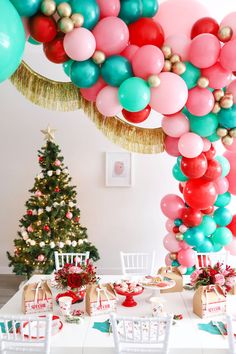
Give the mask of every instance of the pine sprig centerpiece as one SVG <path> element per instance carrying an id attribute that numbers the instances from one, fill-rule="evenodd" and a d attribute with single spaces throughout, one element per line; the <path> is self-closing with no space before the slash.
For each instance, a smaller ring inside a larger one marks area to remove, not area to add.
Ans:
<path id="1" fill-rule="evenodd" d="M 26 204 L 26 212 L 20 221 L 20 229 L 18 232 L 18 238 L 14 240 L 15 248 L 13 256 L 8 252 L 6 252 L 13 270 L 16 274 L 29 276 L 35 271 L 46 274 L 51 273 L 54 269 L 54 251 L 65 252 L 90 252 L 90 257 L 95 261 L 99 259 L 98 251 L 95 246 L 90 243 L 87 238 L 87 228 L 80 226 L 80 210 L 77 206 L 76 196 L 77 197 L 76 187 L 71 185 L 71 178 L 67 169 L 64 165 L 59 146 L 54 141 L 54 130 L 49 127 L 41 132 L 45 134 L 46 144 L 38 153 L 38 160 L 42 171 L 36 176 L 34 186 L 30 191 L 31 195 Z"/>

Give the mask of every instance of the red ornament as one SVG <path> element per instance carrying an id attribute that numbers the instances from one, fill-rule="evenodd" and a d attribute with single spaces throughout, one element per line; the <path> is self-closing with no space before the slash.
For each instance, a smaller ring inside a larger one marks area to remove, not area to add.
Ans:
<path id="1" fill-rule="evenodd" d="M 209 160 L 210 160 L 214 158 L 216 154 L 216 151 L 212 143 L 211 146 L 209 150 L 205 152 L 204 153 L 208 161 Z"/>
<path id="2" fill-rule="evenodd" d="M 57 193 L 60 192 L 60 188 L 57 186 L 56 186 L 54 191 Z"/>
<path id="3" fill-rule="evenodd" d="M 43 156 L 39 156 L 38 159 L 39 162 L 42 162 L 44 160 Z"/>
<path id="4" fill-rule="evenodd" d="M 203 178 L 198 178 L 200 179 L 194 179 L 187 181 L 185 186 L 183 195 L 185 200 L 188 205 L 194 209 L 202 210 L 207 209 L 215 203 L 217 196 L 216 188 L 215 187 L 214 183 Z"/>
<path id="5" fill-rule="evenodd" d="M 212 34 L 216 36 L 217 36 L 219 28 L 219 25 L 216 20 L 210 17 L 204 17 L 195 22 L 192 28 L 191 33 L 191 39 L 192 39 L 199 35 L 199 34 L 208 33 Z"/>
<path id="6" fill-rule="evenodd" d="M 148 106 L 142 110 L 138 112 L 130 112 L 124 109 L 123 108 L 122 113 L 125 119 L 130 122 L 133 123 L 140 123 L 146 120 L 150 114 L 151 110 L 151 108 L 148 104 Z"/>
<path id="7" fill-rule="evenodd" d="M 231 223 L 227 226 L 232 233 L 234 237 L 235 236 L 236 238 L 236 215 L 233 215 L 233 217 Z"/>
<path id="8" fill-rule="evenodd" d="M 27 215 L 31 216 L 33 213 L 33 211 L 31 210 L 27 210 Z"/>
<path id="9" fill-rule="evenodd" d="M 74 219 L 75 222 L 79 222 L 80 219 L 77 215 Z"/>
<path id="10" fill-rule="evenodd" d="M 153 19 L 149 18 L 142 18 L 137 21 L 133 23 L 128 26 L 130 35 L 130 44 L 134 44 L 141 47 L 141 46 L 151 44 L 149 45 L 154 45 L 161 48 L 164 42 L 164 33 L 162 27 L 158 24 L 153 21 Z"/>
<path id="11" fill-rule="evenodd" d="M 182 214 L 181 218 L 185 226 L 190 227 L 199 226 L 202 220 L 202 213 L 198 210 L 197 210 L 190 208 L 185 208 L 182 213 Z"/>
<path id="12" fill-rule="evenodd" d="M 43 49 L 45 54 L 48 60 L 49 60 L 54 63 L 58 64 L 63 63 L 69 60 L 69 58 L 66 53 L 63 45 L 64 35 L 60 34 L 58 34 L 51 42 L 45 43 L 44 42 Z"/>
<path id="13" fill-rule="evenodd" d="M 47 225 L 46 225 L 43 227 L 44 231 L 49 232 L 50 231 L 50 227 Z"/>
<path id="14" fill-rule="evenodd" d="M 206 172 L 204 176 L 206 178 L 212 181 L 217 179 L 221 176 L 222 172 L 222 167 L 220 163 L 216 160 L 214 159 L 212 159 L 208 161 L 208 167 Z"/>
<path id="15" fill-rule="evenodd" d="M 200 155 L 194 158 L 189 158 L 183 157 L 181 160 L 181 169 L 184 174 L 185 175 L 190 178 L 198 178 L 202 177 L 205 173 L 207 169 L 207 160 L 204 154 L 202 152 Z"/>
<path id="16" fill-rule="evenodd" d="M 174 226 L 172 230 L 174 233 L 178 233 L 179 231 L 179 227 L 178 226 Z"/>
<path id="17" fill-rule="evenodd" d="M 49 42 L 53 40 L 57 33 L 57 25 L 55 20 L 51 17 L 45 16 L 41 14 L 37 14 L 29 19 L 29 21 L 30 33 L 33 39 L 34 39 L 38 42 L 43 43 Z"/>

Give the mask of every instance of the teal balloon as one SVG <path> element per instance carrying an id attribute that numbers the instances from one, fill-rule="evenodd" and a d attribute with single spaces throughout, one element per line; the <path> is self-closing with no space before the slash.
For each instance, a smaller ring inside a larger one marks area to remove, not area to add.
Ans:
<path id="1" fill-rule="evenodd" d="M 222 177 L 224 177 L 228 175 L 230 171 L 230 164 L 227 158 L 223 156 L 216 156 L 216 160 L 221 164 L 222 168 Z"/>
<path id="2" fill-rule="evenodd" d="M 171 265 L 174 267 L 176 267 L 180 266 L 180 263 L 176 260 L 174 260 Z"/>
<path id="3" fill-rule="evenodd" d="M 9 78 L 15 71 L 18 67 L 22 59 L 23 54 L 25 45 L 25 33 L 22 21 L 16 9 L 9 0 L 0 0 L 0 83 Z"/>
<path id="4" fill-rule="evenodd" d="M 213 252 L 218 252 L 222 250 L 223 246 L 219 244 L 213 242 Z"/>
<path id="5" fill-rule="evenodd" d="M 186 275 L 190 275 L 195 271 L 195 267 L 194 266 L 192 267 L 187 268 L 187 270 L 185 274 Z"/>
<path id="6" fill-rule="evenodd" d="M 99 20 L 100 14 L 100 9 L 98 3 L 94 0 L 71 0 L 70 3 L 72 10 L 73 13 L 79 13 L 83 15 L 84 19 L 83 27 L 88 28 L 86 29 L 91 29 L 96 25 Z"/>
<path id="7" fill-rule="evenodd" d="M 214 248 L 213 245 L 212 241 L 208 238 L 206 237 L 202 243 L 202 244 L 198 246 L 196 250 L 197 250 L 198 253 L 208 253 L 212 252 Z"/>
<path id="8" fill-rule="evenodd" d="M 207 138 L 210 142 L 214 142 L 219 140 L 220 138 L 215 131 L 212 135 L 207 136 Z"/>
<path id="9" fill-rule="evenodd" d="M 212 239 L 214 243 L 219 244 L 223 246 L 225 246 L 229 244 L 232 240 L 232 234 L 230 230 L 228 228 L 224 227 L 218 227 L 215 231 L 212 236 Z"/>
<path id="10" fill-rule="evenodd" d="M 149 103 L 151 94 L 150 92 L 150 88 L 147 83 L 142 79 L 137 77 L 133 77 L 124 81 L 119 88 L 118 93 L 119 101 L 123 108 L 131 112 L 137 112 L 144 109 Z"/>
<path id="11" fill-rule="evenodd" d="M 209 236 L 213 234 L 215 231 L 217 226 L 214 220 L 211 216 L 207 215 L 204 215 L 201 223 L 198 227 L 199 230 L 202 231 L 205 236 Z"/>
<path id="12" fill-rule="evenodd" d="M 42 0 L 10 0 L 18 12 L 20 16 L 25 17 L 30 17 L 34 15 L 39 11 Z"/>
<path id="13" fill-rule="evenodd" d="M 71 66 L 71 73 L 70 77 L 72 82 L 77 86 L 81 88 L 88 88 L 94 85 L 97 81 L 99 77 L 100 73 L 99 67 L 90 59 L 89 60 L 78 62 L 74 62 Z"/>
<path id="14" fill-rule="evenodd" d="M 142 17 L 152 17 L 157 13 L 158 9 L 158 1 L 156 0 L 141 0 L 142 4 Z"/>
<path id="15" fill-rule="evenodd" d="M 177 163 L 179 167 L 181 166 L 181 162 L 183 157 L 182 156 L 178 156 L 180 157 L 177 157 Z"/>
<path id="16" fill-rule="evenodd" d="M 186 71 L 181 75 L 182 78 L 185 82 L 188 88 L 189 90 L 197 85 L 197 82 L 201 75 L 201 70 L 196 67 L 189 62 L 185 62 L 186 67 Z"/>
<path id="17" fill-rule="evenodd" d="M 174 220 L 175 227 L 176 226 L 178 227 L 183 224 L 182 220 L 178 218 Z"/>
<path id="18" fill-rule="evenodd" d="M 230 129 L 235 128 L 236 126 L 236 105 L 233 105 L 232 108 L 228 109 L 221 109 L 219 113 L 218 114 L 218 120 L 220 125 L 225 128 Z"/>
<path id="19" fill-rule="evenodd" d="M 67 3 L 71 1 L 69 0 L 54 0 L 57 6 L 58 5 L 62 3 L 65 2 Z"/>
<path id="20" fill-rule="evenodd" d="M 225 194 L 219 194 L 214 205 L 218 207 L 224 207 L 228 205 L 231 201 L 231 194 L 228 192 L 223 193 Z"/>
<path id="21" fill-rule="evenodd" d="M 66 75 L 70 77 L 71 71 L 71 67 L 74 62 L 75 61 L 71 59 L 63 63 L 63 69 Z"/>
<path id="22" fill-rule="evenodd" d="M 228 209 L 224 207 L 220 207 L 216 209 L 213 216 L 215 221 L 217 225 L 222 226 L 227 226 L 232 220 L 232 215 L 229 209 Z"/>
<path id="23" fill-rule="evenodd" d="M 105 82 L 111 86 L 119 87 L 123 81 L 133 76 L 133 73 L 131 65 L 129 61 L 129 60 L 122 56 L 116 55 L 108 57 L 108 58 L 102 66 L 101 70 L 101 74 Z"/>
<path id="24" fill-rule="evenodd" d="M 177 163 L 173 166 L 172 171 L 173 176 L 177 181 L 184 182 L 188 180 L 188 177 L 185 176 L 181 170 L 180 166 Z"/>
<path id="25" fill-rule="evenodd" d="M 142 15 L 142 1 L 140 0 L 122 0 L 120 3 L 120 11 L 118 17 L 119 17 L 127 24 L 129 24 L 138 20 Z"/>
<path id="26" fill-rule="evenodd" d="M 28 41 L 30 44 L 37 45 L 41 45 L 42 43 L 37 41 L 30 36 L 29 35 Z"/>
<path id="27" fill-rule="evenodd" d="M 190 228 L 184 233 L 184 237 L 183 240 L 188 244 L 191 246 L 197 247 L 200 246 L 203 242 L 205 238 L 203 232 L 196 227 L 192 227 L 194 228 Z"/>
<path id="28" fill-rule="evenodd" d="M 217 114 L 210 113 L 207 115 L 199 117 L 200 116 L 195 116 L 189 113 L 187 115 L 190 122 L 190 130 L 195 133 L 201 136 L 202 137 L 207 137 L 215 133 L 218 126 Z"/>

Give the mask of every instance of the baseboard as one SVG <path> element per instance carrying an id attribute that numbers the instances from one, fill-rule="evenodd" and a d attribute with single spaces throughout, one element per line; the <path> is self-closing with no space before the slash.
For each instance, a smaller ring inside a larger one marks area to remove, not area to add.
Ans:
<path id="1" fill-rule="evenodd" d="M 12 269 L 10 267 L 6 266 L 0 266 L 0 274 L 13 274 L 12 271 Z"/>

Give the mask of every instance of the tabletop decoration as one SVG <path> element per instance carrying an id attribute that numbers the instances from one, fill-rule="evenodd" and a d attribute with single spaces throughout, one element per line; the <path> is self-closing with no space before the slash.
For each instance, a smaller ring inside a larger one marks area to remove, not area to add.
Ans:
<path id="1" fill-rule="evenodd" d="M 65 316 L 65 321 L 68 323 L 80 324 L 83 320 L 84 316 L 84 312 L 78 309 L 76 309 L 69 312 L 71 313 Z"/>
<path id="2" fill-rule="evenodd" d="M 136 303 L 133 297 L 139 295 L 143 292 L 144 289 L 141 284 L 137 283 L 133 283 L 127 280 L 123 280 L 125 281 L 117 282 L 114 285 L 114 286 L 116 293 L 120 295 L 125 296 L 125 300 L 122 303 L 123 306 L 128 307 L 132 307 L 137 305 L 137 301 Z"/>
<path id="3" fill-rule="evenodd" d="M 111 325 L 109 319 L 105 320 L 107 321 L 99 322 L 94 322 L 93 326 L 92 328 L 96 329 L 103 333 L 111 333 Z"/>
<path id="4" fill-rule="evenodd" d="M 53 303 L 52 292 L 47 282 L 48 281 L 41 281 L 37 283 L 32 283 L 25 285 L 23 289 L 22 300 L 22 309 L 25 314 L 31 314 L 41 312 L 51 312 L 53 309 Z"/>
<path id="5" fill-rule="evenodd" d="M 227 335 L 227 331 L 225 327 L 225 324 L 221 321 L 217 321 L 217 326 L 215 325 L 214 324 L 215 321 L 211 321 L 207 323 L 199 323 L 198 326 L 199 329 L 215 335 L 222 335 L 221 331 L 222 333 L 223 331 L 224 335 Z"/>

